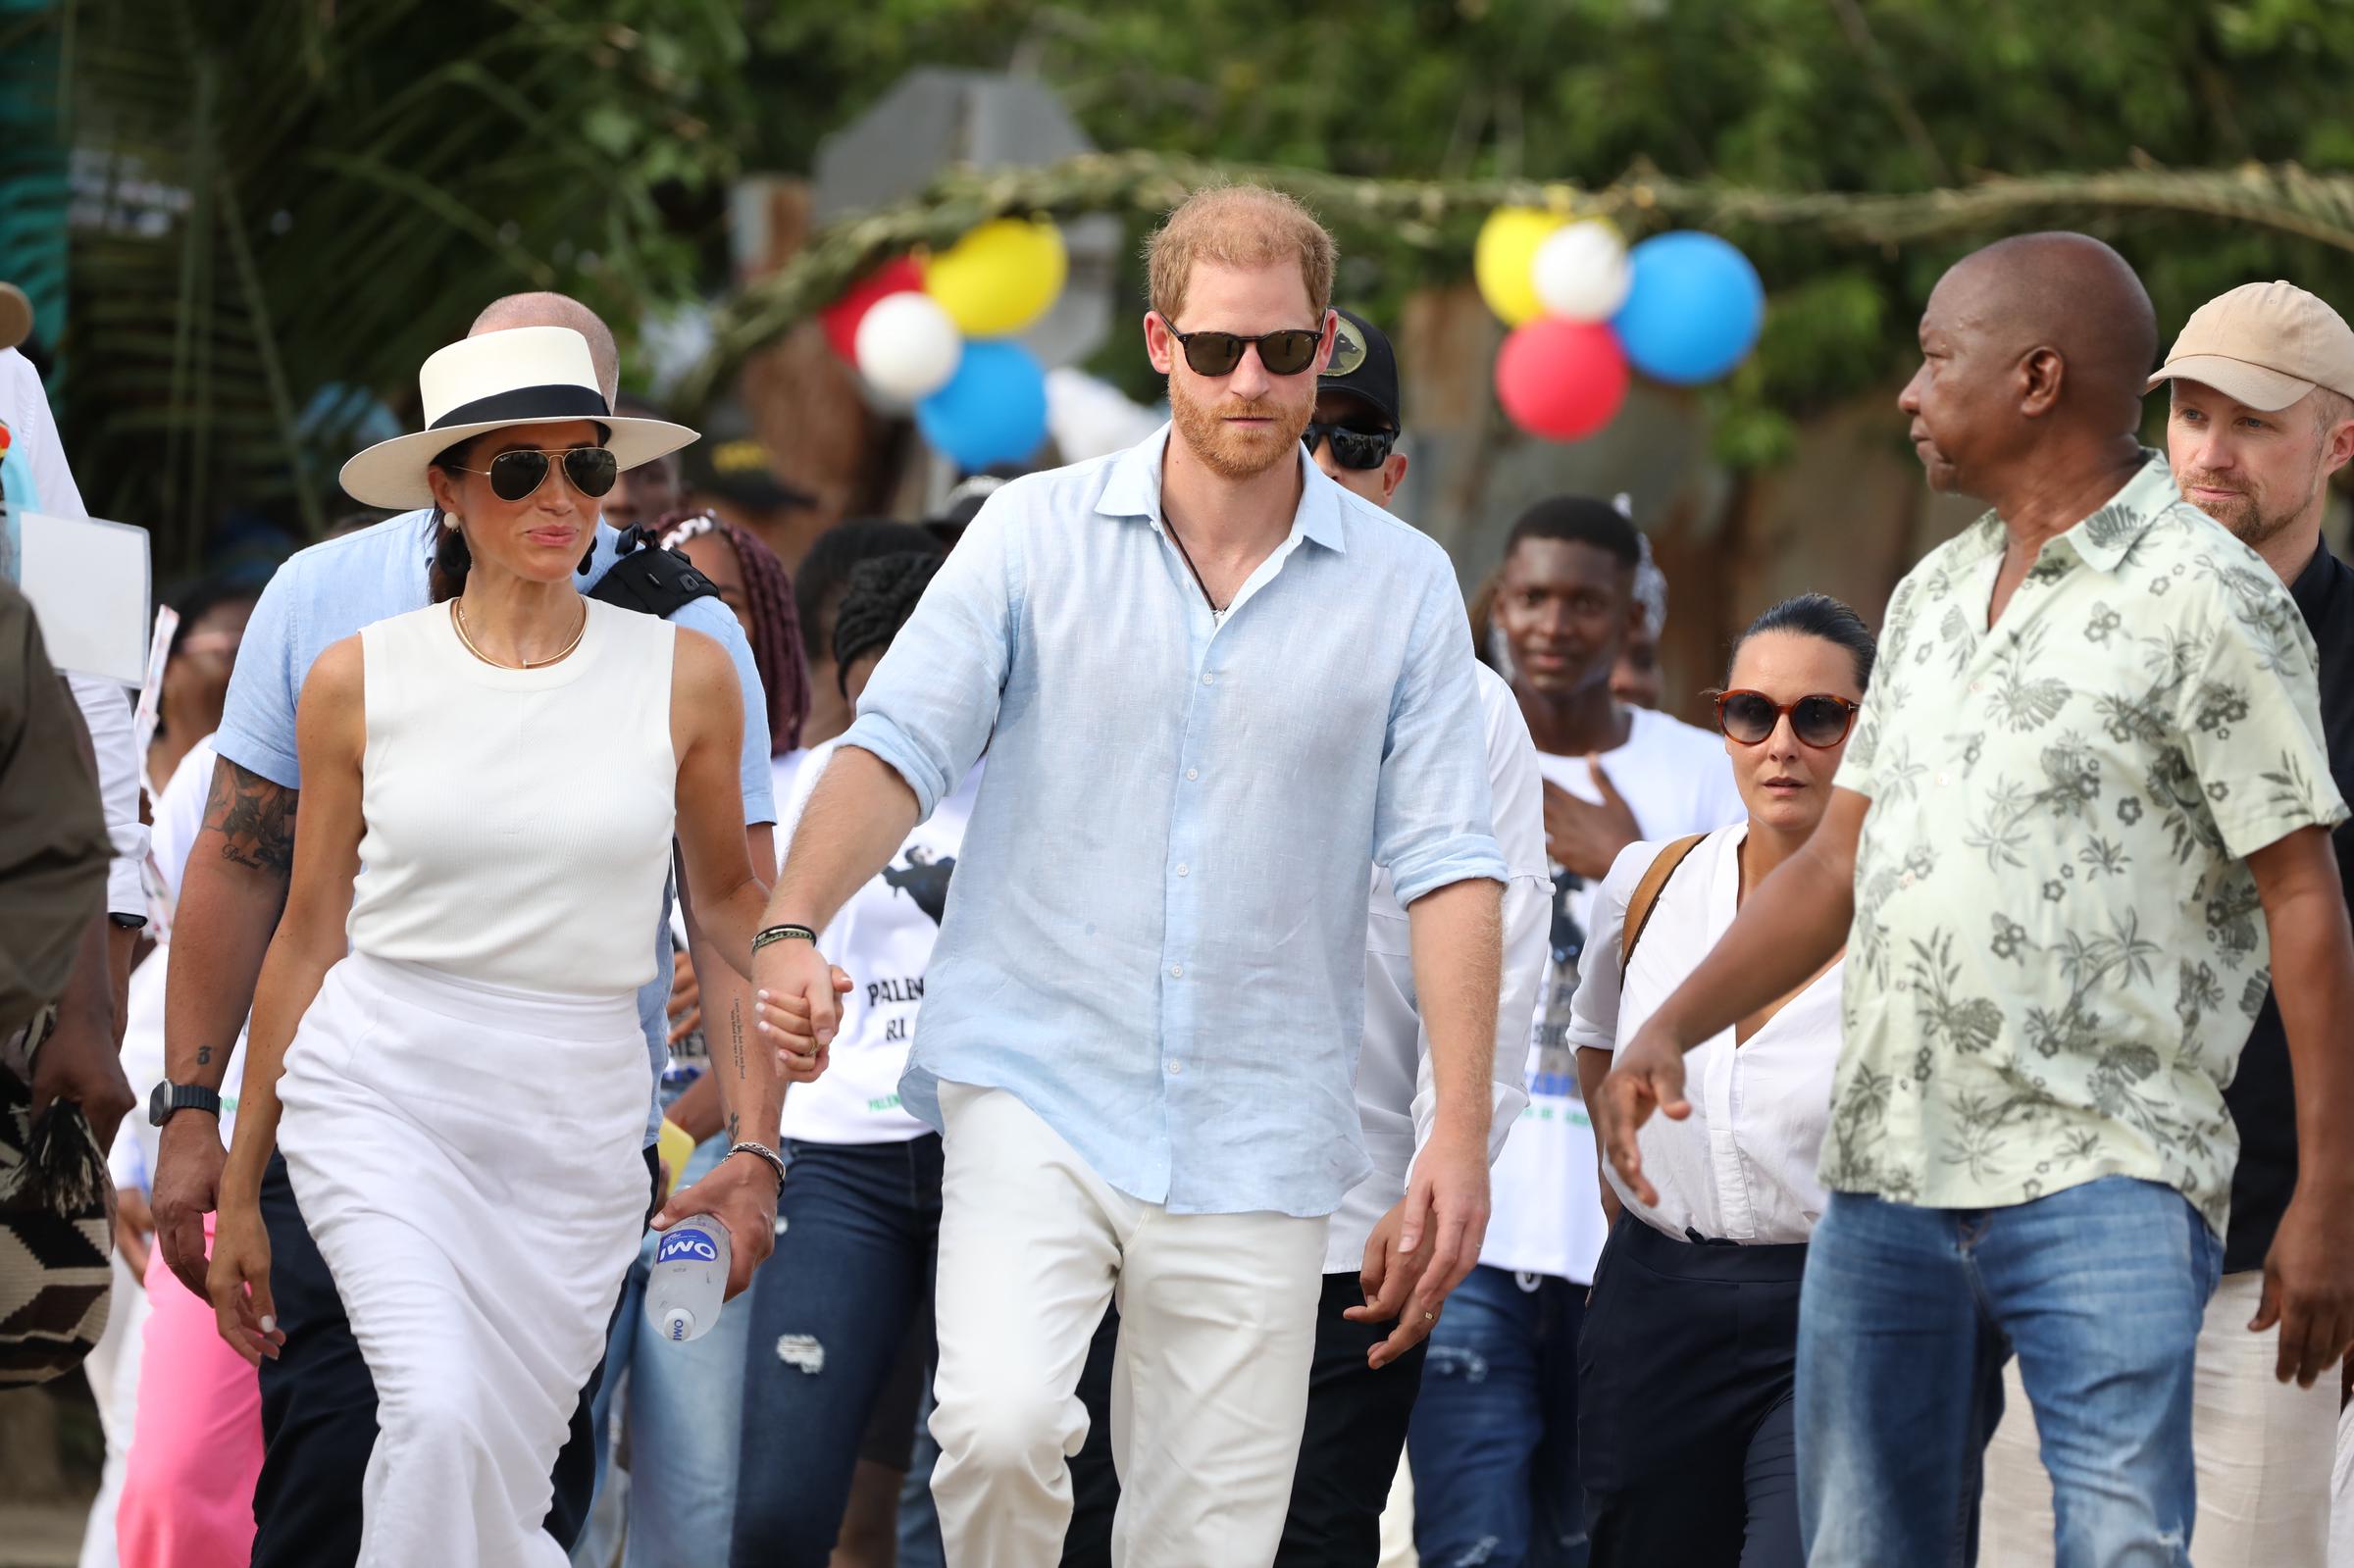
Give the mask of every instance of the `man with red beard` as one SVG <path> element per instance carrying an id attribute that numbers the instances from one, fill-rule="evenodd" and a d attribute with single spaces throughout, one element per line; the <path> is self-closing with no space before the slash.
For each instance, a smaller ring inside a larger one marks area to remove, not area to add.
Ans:
<path id="1" fill-rule="evenodd" d="M 1030 1568 L 1056 1560 L 1072 1502 L 1066 1463 L 1087 1430 L 1075 1390 L 1092 1332 L 1116 1293 L 1121 1316 L 1110 1436 L 1125 1488 L 1112 1551 L 1122 1565 L 1267 1563 L 1276 1551 L 1303 1427 L 1328 1217 L 1367 1169 L 1352 1077 L 1364 1007 L 1367 850 L 1406 908 L 1436 1089 L 1435 1129 L 1413 1165 L 1396 1249 L 1434 1254 L 1407 1309 L 1426 1323 L 1474 1260 L 1485 1225 L 1501 885 L 1466 620 L 1451 564 L 1434 542 L 1325 478 L 1301 445 L 1334 338 L 1332 238 L 1290 197 L 1248 186 L 1204 190 L 1177 209 L 1150 243 L 1145 348 L 1168 382 L 1174 424 L 1126 453 L 1010 481 L 989 499 L 879 666 L 804 813 L 778 882 L 756 965 L 768 1038 L 803 1060 L 821 1057 L 839 1024 L 834 990 L 813 936 L 988 749 L 989 757 L 940 932 L 900 1099 L 944 1137 L 935 1492 L 948 1559 L 960 1568 Z"/>

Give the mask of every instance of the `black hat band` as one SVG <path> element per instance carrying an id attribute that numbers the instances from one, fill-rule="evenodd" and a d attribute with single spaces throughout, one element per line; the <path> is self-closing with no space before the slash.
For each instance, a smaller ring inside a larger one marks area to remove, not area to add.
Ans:
<path id="1" fill-rule="evenodd" d="M 611 412 L 603 396 L 596 389 L 570 383 L 555 383 L 516 388 L 459 405 L 431 423 L 429 430 L 464 425 L 500 423 L 548 422 L 573 419 L 609 420 Z"/>

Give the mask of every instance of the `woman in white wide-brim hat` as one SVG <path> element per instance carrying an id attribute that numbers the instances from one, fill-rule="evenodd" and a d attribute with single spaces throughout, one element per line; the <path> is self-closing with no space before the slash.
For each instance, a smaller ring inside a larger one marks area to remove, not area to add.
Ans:
<path id="1" fill-rule="evenodd" d="M 651 1084 L 633 993 L 653 976 L 650 944 L 676 835 L 702 925 L 746 973 L 764 895 L 748 862 L 737 772 L 742 717 L 733 666 L 717 642 L 655 618 L 584 598 L 573 580 L 616 473 L 692 441 L 691 430 L 609 414 L 580 333 L 532 327 L 478 335 L 435 353 L 420 374 L 429 429 L 365 450 L 343 469 L 345 489 L 374 505 L 436 507 L 434 602 L 329 646 L 305 680 L 297 719 L 303 793 L 288 900 L 262 971 L 251 1024 L 241 1113 L 224 1178 L 209 1286 L 224 1337 L 251 1359 L 278 1350 L 258 1188 L 274 1143 L 282 1147 L 302 1213 L 330 1267 L 378 1391 L 380 1435 L 363 1485 L 362 1563 L 562 1565 L 565 1554 L 543 1529 L 551 1470 L 640 1235 L 649 1195 L 637 1159 Z"/>

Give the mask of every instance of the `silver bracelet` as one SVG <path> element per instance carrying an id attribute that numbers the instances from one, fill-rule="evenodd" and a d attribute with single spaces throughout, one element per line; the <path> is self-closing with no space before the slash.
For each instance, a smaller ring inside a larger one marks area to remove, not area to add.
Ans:
<path id="1" fill-rule="evenodd" d="M 755 1155 L 765 1162 L 775 1173 L 781 1189 L 786 1174 L 786 1162 L 780 1153 L 764 1144 L 753 1140 L 741 1140 L 734 1143 L 728 1151 L 729 1157 L 742 1153 L 749 1153 Z"/>

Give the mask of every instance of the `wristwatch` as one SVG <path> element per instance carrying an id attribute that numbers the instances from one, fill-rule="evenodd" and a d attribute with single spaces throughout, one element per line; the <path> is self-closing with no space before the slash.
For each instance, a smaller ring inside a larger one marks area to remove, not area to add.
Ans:
<path id="1" fill-rule="evenodd" d="M 151 1125 L 162 1128 L 177 1111 L 187 1109 L 206 1111 L 219 1116 L 223 1100 L 218 1090 L 190 1085 L 176 1085 L 166 1081 L 157 1084 L 151 1095 L 148 1112 Z"/>

